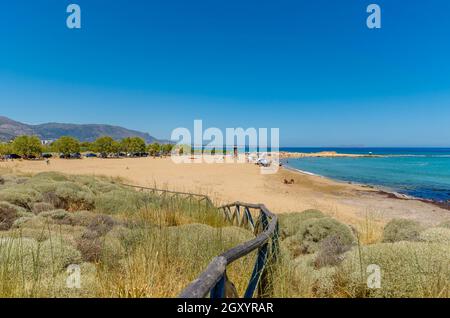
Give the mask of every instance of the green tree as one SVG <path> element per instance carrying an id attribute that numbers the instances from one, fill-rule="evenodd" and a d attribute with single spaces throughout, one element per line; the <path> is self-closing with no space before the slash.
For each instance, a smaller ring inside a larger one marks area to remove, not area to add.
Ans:
<path id="1" fill-rule="evenodd" d="M 161 145 L 158 143 L 153 143 L 149 145 L 148 146 L 148 151 L 151 156 L 155 156 L 159 153 L 161 152 Z"/>
<path id="2" fill-rule="evenodd" d="M 146 148 L 146 144 L 144 140 L 142 138 L 136 137 L 128 137 L 121 140 L 121 150 L 127 153 L 133 154 L 134 153 L 140 153 L 145 152 Z"/>
<path id="3" fill-rule="evenodd" d="M 80 151 L 82 152 L 93 151 L 92 143 L 88 142 L 89 141 L 85 141 L 80 143 Z"/>
<path id="4" fill-rule="evenodd" d="M 111 152 L 109 153 L 117 155 L 120 153 L 121 149 L 121 144 L 119 142 L 115 141 L 113 141 L 111 145 Z"/>
<path id="5" fill-rule="evenodd" d="M 42 145 L 42 153 L 49 153 L 53 152 L 53 144 L 44 144 L 46 145 Z"/>
<path id="6" fill-rule="evenodd" d="M 112 138 L 108 136 L 102 136 L 104 137 L 99 137 L 93 144 L 93 149 L 94 151 L 100 153 L 101 157 L 106 157 L 110 154 L 116 153 L 120 150 L 120 145 Z"/>
<path id="7" fill-rule="evenodd" d="M 65 158 L 69 158 L 71 153 L 79 153 L 80 151 L 80 144 L 78 140 L 72 137 L 66 136 L 62 136 L 52 144 L 52 147 L 54 151 L 62 154 Z"/>
<path id="8" fill-rule="evenodd" d="M 172 144 L 165 144 L 163 145 L 162 146 L 162 150 L 161 148 L 163 155 L 169 155 L 172 151 L 174 147 L 174 145 Z"/>
<path id="9" fill-rule="evenodd" d="M 26 159 L 28 159 L 34 156 L 37 157 L 42 154 L 42 146 L 40 140 L 37 136 L 30 136 L 22 135 L 24 136 L 19 136 L 15 138 L 12 144 L 12 150 L 18 155 Z"/>
<path id="10" fill-rule="evenodd" d="M 0 143 L 0 156 L 4 156 L 10 154 L 11 152 L 11 145 L 6 143 Z"/>

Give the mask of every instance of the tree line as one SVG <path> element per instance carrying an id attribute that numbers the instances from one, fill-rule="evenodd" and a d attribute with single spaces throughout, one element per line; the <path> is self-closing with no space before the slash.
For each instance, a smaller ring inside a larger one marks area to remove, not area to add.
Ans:
<path id="1" fill-rule="evenodd" d="M 161 144 L 157 143 L 147 144 L 142 138 L 136 137 L 128 137 L 118 141 L 109 136 L 100 137 L 93 142 L 81 142 L 76 138 L 68 136 L 61 137 L 48 145 L 42 145 L 40 139 L 36 136 L 30 136 L 25 135 L 16 137 L 11 143 L 0 143 L 0 156 L 13 155 L 13 154 L 25 159 L 30 159 L 40 157 L 45 153 L 58 153 L 63 157 L 69 158 L 71 155 L 83 152 L 93 152 L 97 153 L 102 157 L 106 157 L 123 153 L 134 156 L 151 155 L 149 156 L 166 155 L 171 153 L 174 147 L 174 144 Z"/>

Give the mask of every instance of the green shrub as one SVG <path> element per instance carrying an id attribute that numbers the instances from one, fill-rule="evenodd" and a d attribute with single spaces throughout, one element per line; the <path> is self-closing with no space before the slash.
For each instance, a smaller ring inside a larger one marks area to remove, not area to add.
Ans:
<path id="1" fill-rule="evenodd" d="M 24 185 L 19 185 L 13 187 L 0 190 L 0 201 L 6 201 L 10 203 L 21 207 L 31 211 L 32 205 L 36 202 L 42 201 L 42 195 L 37 191 L 27 187 Z"/>
<path id="2" fill-rule="evenodd" d="M 105 178 L 102 178 L 90 176 L 73 176 L 73 181 L 77 182 L 77 183 L 85 186 L 88 188 L 96 195 L 109 192 L 116 190 L 118 191 L 121 190 L 125 190 L 122 186 L 115 184 L 108 180 L 105 180 Z M 130 190 L 132 189 L 128 189 L 126 190 Z"/>
<path id="3" fill-rule="evenodd" d="M 435 228 L 430 228 L 425 230 L 420 233 L 420 241 L 438 243 L 445 243 L 450 244 L 450 229 L 446 228 L 437 227 Z"/>
<path id="4" fill-rule="evenodd" d="M 101 239 L 102 246 L 101 247 L 101 256 L 102 264 L 113 267 L 118 265 L 120 260 L 126 255 L 126 251 L 123 244 L 121 240 L 113 229 L 102 238 Z"/>
<path id="5" fill-rule="evenodd" d="M 13 225 L 15 221 L 16 220 L 20 217 L 19 212 L 20 208 L 14 205 L 7 202 L 0 202 L 0 231 L 2 231 L 9 230 Z"/>
<path id="6" fill-rule="evenodd" d="M 73 226 L 74 225 L 83 226 L 87 227 L 90 224 L 96 220 L 97 214 L 93 212 L 87 211 L 75 211 L 70 214 Z"/>
<path id="7" fill-rule="evenodd" d="M 19 228 L 21 227 L 28 222 L 33 219 L 33 217 L 29 217 L 25 216 L 26 217 L 20 217 L 14 220 L 14 221 L 11 227 L 9 228 Z"/>
<path id="8" fill-rule="evenodd" d="M 69 177 L 68 177 L 62 173 L 50 171 L 52 172 L 42 172 L 37 174 L 33 176 L 31 180 L 40 180 L 58 182 L 69 181 Z"/>
<path id="9" fill-rule="evenodd" d="M 99 235 L 97 236 L 102 236 L 109 232 L 114 226 L 118 224 L 117 220 L 116 222 L 111 216 L 105 215 L 100 214 L 95 217 L 87 227 L 90 231 L 95 232 Z"/>
<path id="10" fill-rule="evenodd" d="M 73 248 L 71 245 L 60 239 L 48 240 L 40 243 L 33 239 L 27 238 L 0 238 L 0 269 L 3 265 L 5 270 L 13 269 L 16 275 L 22 275 L 28 279 L 40 277 L 47 275 L 53 275 L 66 269 L 69 264 L 76 264 L 80 262 L 80 252 Z"/>
<path id="11" fill-rule="evenodd" d="M 438 227 L 442 228 L 446 228 L 450 229 L 450 220 L 446 221 L 445 221 L 439 224 Z"/>
<path id="12" fill-rule="evenodd" d="M 67 281 L 69 272 L 64 271 L 59 274 L 55 277 L 48 277 L 42 280 L 41 289 L 45 286 L 50 286 L 46 295 L 44 292 L 44 297 L 48 297 L 50 295 L 51 297 L 64 298 L 95 297 L 97 292 L 98 284 L 97 273 L 96 266 L 91 263 L 84 262 L 84 263 L 79 264 L 79 268 L 81 277 L 80 284 L 80 288 L 67 288 Z"/>
<path id="13" fill-rule="evenodd" d="M 18 178 L 17 176 L 10 174 L 5 174 L 1 175 L 1 177 L 3 179 L 3 183 L 0 185 L 5 187 L 18 184 L 23 182 L 20 181 L 24 179 L 25 178 Z"/>
<path id="14" fill-rule="evenodd" d="M 350 244 L 344 244 L 339 236 L 335 235 L 330 235 L 324 239 L 321 244 L 320 248 L 314 261 L 315 268 L 319 268 L 327 266 L 335 266 L 341 263 L 344 258 L 343 253 L 347 252 L 350 248 Z"/>
<path id="15" fill-rule="evenodd" d="M 332 297 L 334 294 L 334 280 L 333 278 L 336 272 L 336 267 L 325 267 L 317 268 L 315 265 L 316 254 L 311 254 L 307 255 L 303 255 L 290 262 L 292 262 L 295 271 L 290 283 L 295 283 L 289 288 L 296 288 L 294 295 L 290 290 L 289 297 L 295 296 L 296 297 Z M 285 266 L 289 266 L 287 263 Z"/>
<path id="16" fill-rule="evenodd" d="M 279 214 L 278 217 L 281 235 L 283 239 L 284 238 L 291 236 L 297 233 L 301 229 L 302 225 L 306 220 L 314 218 L 321 218 L 326 216 L 320 211 L 311 209 L 310 210 L 306 210 L 302 212 L 296 212 Z"/>
<path id="17" fill-rule="evenodd" d="M 94 205 L 94 197 L 91 191 L 87 187 L 78 185 L 74 183 L 68 182 L 63 182 L 59 184 L 57 189 L 55 193 L 61 204 L 60 206 L 55 206 L 57 207 L 72 211 L 79 210 L 88 210 L 93 209 Z"/>
<path id="18" fill-rule="evenodd" d="M 99 194 L 95 199 L 95 204 L 96 212 L 101 213 L 110 214 L 114 214 L 130 212 L 135 211 L 139 209 L 144 206 L 149 197 L 148 194 L 142 193 L 132 190 L 125 190 L 115 190 L 105 193 Z"/>
<path id="19" fill-rule="evenodd" d="M 59 272 L 65 270 L 69 265 L 74 264 L 79 264 L 81 260 L 81 253 L 76 249 L 69 243 L 58 237 L 54 237 L 43 242 L 41 246 L 40 252 L 40 256 L 42 260 L 44 266 L 49 266 L 53 273 Z"/>
<path id="20" fill-rule="evenodd" d="M 388 222 L 384 228 L 383 235 L 383 242 L 390 242 L 390 243 L 402 241 L 418 241 L 419 239 L 420 233 L 423 229 L 421 225 L 417 222 L 412 220 L 404 219 L 393 219 L 389 222 Z"/>
<path id="21" fill-rule="evenodd" d="M 70 212 L 66 212 L 68 211 L 61 209 L 56 210 L 48 211 L 40 213 L 39 217 L 45 218 L 49 219 L 53 221 L 53 223 L 71 225 L 73 224 L 72 216 Z"/>
<path id="22" fill-rule="evenodd" d="M 2 275 L 8 274 L 6 276 L 14 275 L 20 277 L 24 277 L 29 278 L 40 273 L 39 250 L 39 245 L 36 240 L 28 238 L 17 238 L 5 237 L 0 239 L 0 276 L 1 279 L 0 283 L 4 283 L 9 278 Z"/>
<path id="23" fill-rule="evenodd" d="M 286 241 L 294 256 L 301 254 L 310 254 L 318 251 L 323 240 L 330 236 L 338 237 L 342 245 L 347 246 L 351 245 L 355 243 L 355 238 L 350 228 L 346 225 L 341 223 L 334 219 L 327 217 L 321 218 L 314 218 L 304 221 L 298 232 L 294 235 L 288 238 Z"/>
<path id="24" fill-rule="evenodd" d="M 81 238 L 77 240 L 77 248 L 80 252 L 84 261 L 91 262 L 98 262 L 100 259 L 102 251 L 102 243 L 100 239 L 94 235 L 89 235 L 93 232 L 85 232 Z"/>
<path id="25" fill-rule="evenodd" d="M 55 208 L 52 204 L 45 202 L 38 202 L 33 204 L 32 210 L 34 214 L 38 214 L 42 212 L 50 211 L 55 209 Z"/>
<path id="26" fill-rule="evenodd" d="M 339 269 L 339 273 L 336 277 L 336 289 L 344 291 L 347 296 L 354 297 L 449 297 L 450 263 L 450 244 L 443 244 L 401 241 L 394 243 L 382 243 L 361 247 L 361 254 L 356 246 L 347 254 Z M 367 273 L 367 267 L 372 264 L 378 265 L 381 270 L 381 289 L 367 289 L 367 279 L 371 272 Z"/>

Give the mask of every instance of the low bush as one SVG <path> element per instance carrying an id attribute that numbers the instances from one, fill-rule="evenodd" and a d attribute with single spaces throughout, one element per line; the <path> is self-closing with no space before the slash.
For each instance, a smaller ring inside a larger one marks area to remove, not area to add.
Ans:
<path id="1" fill-rule="evenodd" d="M 335 266 L 341 263 L 344 258 L 343 253 L 347 252 L 350 248 L 350 244 L 344 244 L 340 237 L 336 235 L 330 235 L 323 240 L 321 244 L 320 248 L 314 261 L 315 268 L 321 268 L 327 266 Z"/>
<path id="2" fill-rule="evenodd" d="M 426 242 L 441 243 L 445 243 L 450 244 L 450 229 L 446 228 L 437 227 L 435 228 L 430 228 L 423 231 L 420 234 L 419 240 L 422 241 Z"/>
<path id="3" fill-rule="evenodd" d="M 148 194 L 138 192 L 131 189 L 121 189 L 119 190 L 115 190 L 108 192 L 99 194 L 95 199 L 95 206 L 96 212 L 100 213 L 109 214 L 114 214 L 125 213 L 138 210 L 143 207 L 148 200 Z"/>
<path id="4" fill-rule="evenodd" d="M 345 246 L 349 246 L 355 243 L 356 240 L 350 228 L 346 225 L 337 221 L 337 220 L 327 217 L 321 218 L 314 218 L 306 220 L 296 234 L 286 239 L 286 243 L 295 257 L 301 254 L 310 254 L 318 251 L 324 239 L 330 236 L 334 236 L 339 238 L 341 244 Z"/>
<path id="5" fill-rule="evenodd" d="M 361 247 L 361 254 L 356 247 L 346 254 L 346 258 L 342 263 L 335 278 L 336 292 L 348 297 L 449 297 L 450 293 L 449 287 L 450 271 L 450 244 L 411 242 L 402 241 L 394 243 L 382 243 Z M 381 288 L 367 288 L 367 281 L 374 272 L 366 269 L 372 264 L 379 266 L 381 273 Z"/>
<path id="6" fill-rule="evenodd" d="M 301 229 L 304 222 L 309 219 L 316 218 L 321 218 L 326 216 L 322 212 L 318 210 L 310 209 L 311 210 L 306 210 L 302 212 L 296 212 L 279 214 L 278 217 L 280 227 L 281 237 L 284 238 L 291 236 L 297 233 Z"/>
<path id="7" fill-rule="evenodd" d="M 420 233 L 423 229 L 421 225 L 417 222 L 412 220 L 404 219 L 393 219 L 388 222 L 384 228 L 383 233 L 383 242 L 388 242 L 390 243 L 402 241 L 418 241 L 419 239 Z"/>
<path id="8" fill-rule="evenodd" d="M 77 248 L 80 252 L 84 261 L 91 262 L 98 262 L 100 259 L 102 251 L 102 243 L 100 239 L 96 235 L 96 233 L 92 232 L 85 232 L 81 238 L 77 240 Z"/>
<path id="9" fill-rule="evenodd" d="M 8 188 L 0 190 L 0 201 L 5 201 L 10 203 L 21 207 L 31 211 L 34 203 L 37 202 L 42 201 L 42 196 L 39 192 L 24 185 L 20 185 Z"/>
<path id="10" fill-rule="evenodd" d="M 61 182 L 58 187 L 55 193 L 60 202 L 59 201 L 59 206 L 55 207 L 60 208 L 70 211 L 83 210 L 90 210 L 94 208 L 94 197 L 91 191 L 87 187 L 78 185 L 74 183 L 70 182 Z"/>
<path id="11" fill-rule="evenodd" d="M 56 210 L 55 210 L 43 212 L 39 215 L 40 217 L 45 218 L 52 220 L 53 223 L 60 224 L 73 225 L 73 222 L 71 213 L 66 211 L 67 210 L 60 209 Z"/>
<path id="12" fill-rule="evenodd" d="M 293 267 L 295 272 L 292 278 L 295 282 L 290 282 L 290 288 L 296 288 L 297 290 L 288 294 L 290 298 L 294 296 L 297 297 L 333 297 L 334 291 L 334 276 L 336 272 L 336 267 L 331 267 L 327 266 L 318 268 L 315 265 L 316 254 L 310 254 L 308 255 L 303 255 L 292 261 Z"/>
<path id="13" fill-rule="evenodd" d="M 34 214 L 38 214 L 42 212 L 50 211 L 55 209 L 55 208 L 51 203 L 45 202 L 37 202 L 33 204 L 32 211 Z"/>
<path id="14" fill-rule="evenodd" d="M 75 211 L 70 214 L 71 219 L 73 225 L 83 226 L 86 227 L 90 224 L 96 220 L 97 214 L 93 212 L 89 211 Z"/>
<path id="15" fill-rule="evenodd" d="M 66 269 L 69 264 L 76 264 L 80 262 L 81 258 L 80 252 L 61 239 L 47 240 L 41 243 L 32 238 L 0 238 L 0 268 L 6 269 L 14 269 L 17 275 L 21 275 L 28 279 L 36 278 L 45 275 L 53 275 Z"/>
<path id="16" fill-rule="evenodd" d="M 33 180 L 43 180 L 47 182 L 52 182 L 50 181 L 57 182 L 69 181 L 69 177 L 61 173 L 52 171 L 50 172 L 42 172 L 37 174 L 32 177 Z"/>
<path id="17" fill-rule="evenodd" d="M 65 270 L 69 265 L 74 264 L 79 264 L 81 261 L 81 253 L 76 249 L 68 242 L 59 237 L 54 237 L 43 242 L 40 248 L 40 256 L 42 261 L 42 265 L 51 269 L 53 274 Z"/>
<path id="18" fill-rule="evenodd" d="M 30 278 L 34 273 L 39 275 L 40 264 L 38 256 L 39 250 L 39 245 L 36 240 L 28 238 L 18 238 L 4 237 L 0 239 L 0 284 L 4 284 L 16 277 L 23 277 Z"/>
<path id="19" fill-rule="evenodd" d="M 10 202 L 0 202 L 0 231 L 2 231 L 9 230 L 17 219 L 20 218 L 22 209 L 19 207 L 9 203 Z"/>
<path id="20" fill-rule="evenodd" d="M 98 236 L 102 236 L 109 232 L 114 226 L 118 224 L 117 220 L 116 222 L 111 216 L 99 214 L 94 218 L 88 226 L 87 228 L 91 231 L 97 233 Z"/>
<path id="21" fill-rule="evenodd" d="M 445 221 L 439 224 L 438 227 L 442 228 L 446 228 L 450 229 L 450 220 L 446 221 Z"/>

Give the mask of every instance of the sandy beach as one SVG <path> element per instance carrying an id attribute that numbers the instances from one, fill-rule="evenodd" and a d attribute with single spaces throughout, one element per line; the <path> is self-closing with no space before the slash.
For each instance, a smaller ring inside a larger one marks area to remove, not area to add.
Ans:
<path id="1" fill-rule="evenodd" d="M 399 217 L 417 220 L 425 224 L 434 225 L 450 218 L 450 211 L 430 203 L 413 200 L 398 199 L 370 187 L 334 181 L 323 177 L 304 174 L 282 168 L 276 174 L 268 175 L 260 174 L 259 167 L 249 163 L 240 164 L 216 163 L 175 164 L 170 158 L 140 158 L 108 159 L 87 158 L 80 160 L 51 159 L 49 166 L 43 161 L 18 161 L 0 162 L 0 167 L 11 169 L 15 172 L 36 173 L 47 171 L 57 171 L 65 173 L 120 177 L 135 185 L 147 186 L 202 193 L 210 195 L 218 204 L 239 201 L 255 203 L 263 203 L 274 212 L 282 213 L 312 209 L 318 209 L 345 222 L 359 226 L 369 220 L 381 224 L 393 218 Z M 294 184 L 284 184 L 283 179 L 294 180 Z"/>

